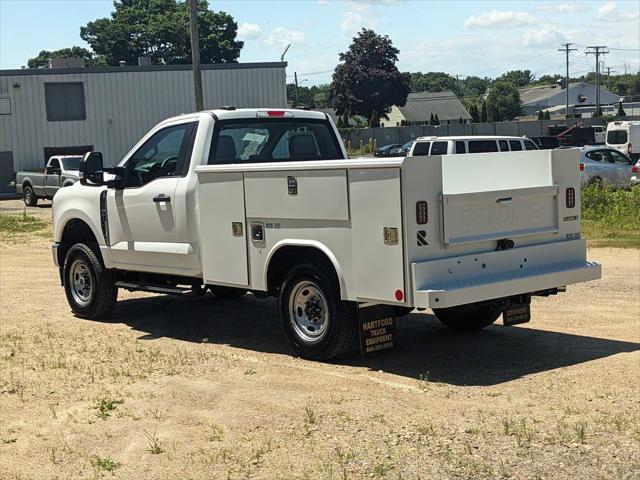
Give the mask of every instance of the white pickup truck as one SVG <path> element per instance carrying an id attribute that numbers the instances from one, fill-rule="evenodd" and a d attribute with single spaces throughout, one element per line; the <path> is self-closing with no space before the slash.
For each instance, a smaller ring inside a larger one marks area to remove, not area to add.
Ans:
<path id="1" fill-rule="evenodd" d="M 577 149 L 375 159 L 348 159 L 336 127 L 324 113 L 299 110 L 225 109 L 182 115 L 157 124 L 115 168 L 104 168 L 100 153 L 87 154 L 81 166 L 81 182 L 59 191 L 53 202 L 54 234 L 53 254 L 72 311 L 80 317 L 98 318 L 111 312 L 119 288 L 164 293 L 197 293 L 209 289 L 217 296 L 234 297 L 250 292 L 277 297 L 285 335 L 302 357 L 325 360 L 348 353 L 358 335 L 358 305 L 383 304 L 396 307 L 398 313 L 430 308 L 444 324 L 456 329 L 478 329 L 493 324 L 504 311 L 506 324 L 529 320 L 530 296 L 556 294 L 569 284 L 600 278 L 600 265 L 586 261 L 586 245 L 580 234 L 580 176 Z"/>

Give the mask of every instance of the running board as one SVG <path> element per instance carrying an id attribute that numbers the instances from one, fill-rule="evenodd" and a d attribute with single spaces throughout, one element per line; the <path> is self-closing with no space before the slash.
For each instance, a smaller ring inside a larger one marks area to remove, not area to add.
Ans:
<path id="1" fill-rule="evenodd" d="M 118 280 L 115 284 L 116 287 L 125 289 L 129 291 L 142 291 L 154 293 L 177 295 L 183 295 L 191 293 L 193 289 L 186 288 L 172 287 L 149 284 L 138 283 L 119 281 Z"/>

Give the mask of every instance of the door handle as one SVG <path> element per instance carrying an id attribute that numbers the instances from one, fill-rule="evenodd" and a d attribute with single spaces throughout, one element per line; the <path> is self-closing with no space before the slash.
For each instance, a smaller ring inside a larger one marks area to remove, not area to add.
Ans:
<path id="1" fill-rule="evenodd" d="M 164 203 L 162 202 L 170 203 L 171 200 L 169 196 L 167 196 L 164 194 L 160 194 L 160 195 L 153 197 L 153 202 L 156 203 Z"/>

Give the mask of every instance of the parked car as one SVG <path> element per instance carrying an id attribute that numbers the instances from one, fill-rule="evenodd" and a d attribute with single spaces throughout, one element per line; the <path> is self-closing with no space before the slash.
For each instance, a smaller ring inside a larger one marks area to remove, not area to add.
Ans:
<path id="1" fill-rule="evenodd" d="M 539 150 L 533 141 L 525 137 L 501 136 L 426 136 L 417 138 L 413 146 L 408 154 L 409 156 L 436 155 L 444 155 L 470 153 L 507 152 L 511 151 Z"/>
<path id="2" fill-rule="evenodd" d="M 324 113 L 300 110 L 223 109 L 182 115 L 163 121 L 144 136 L 116 167 L 105 168 L 100 152 L 87 153 L 81 166 L 81 184 L 58 191 L 53 206 L 54 243 L 52 251 L 71 310 L 82 319 L 106 316 L 117 301 L 118 289 L 180 295 L 209 289 L 221 297 L 240 297 L 248 291 L 278 298 L 281 327 L 298 355 L 321 361 L 350 353 L 359 335 L 364 349 L 379 350 L 393 343 L 393 334 L 384 328 L 392 325 L 395 309 L 431 308 L 442 322 L 454 329 L 473 330 L 490 326 L 502 315 L 505 326 L 529 321 L 531 296 L 560 294 L 566 285 L 600 278 L 600 265 L 586 261 L 586 242 L 580 235 L 579 217 L 581 204 L 574 199 L 579 186 L 578 151 L 525 152 L 487 155 L 486 162 L 440 162 L 409 157 L 349 159 L 334 123 Z"/>
<path id="3" fill-rule="evenodd" d="M 72 185 L 79 179 L 79 167 L 82 157 L 80 156 L 53 156 L 49 158 L 45 169 L 40 170 L 24 171 L 15 172 L 13 183 L 15 185 L 17 193 L 22 195 L 25 205 L 30 206 L 35 206 L 40 198 L 52 199 L 59 189 L 65 187 Z"/>
<path id="4" fill-rule="evenodd" d="M 560 147 L 560 143 L 557 137 L 551 136 L 540 136 L 536 137 L 531 137 L 531 140 L 537 145 L 539 149 L 554 149 Z"/>
<path id="5" fill-rule="evenodd" d="M 387 145 L 377 148 L 374 152 L 374 156 L 379 157 L 388 157 L 391 151 L 392 150 L 402 146 L 401 144 L 389 144 L 391 145 Z"/>
<path id="6" fill-rule="evenodd" d="M 631 169 L 632 175 L 630 181 L 632 187 L 639 187 L 640 185 L 640 160 L 638 160 L 635 165 L 633 165 Z"/>
<path id="7" fill-rule="evenodd" d="M 634 160 L 640 159 L 640 121 L 615 121 L 608 123 L 607 128 L 606 147 L 616 149 Z"/>
<path id="8" fill-rule="evenodd" d="M 390 151 L 388 157 L 406 156 L 407 154 L 414 142 L 414 140 L 410 140 L 412 141 L 407 142 L 404 144 L 391 150 Z"/>
<path id="9" fill-rule="evenodd" d="M 618 188 L 629 188 L 631 184 L 633 161 L 628 157 L 616 149 L 595 146 L 581 148 L 580 168 L 581 174 L 581 185 L 588 185 L 611 186 Z"/>

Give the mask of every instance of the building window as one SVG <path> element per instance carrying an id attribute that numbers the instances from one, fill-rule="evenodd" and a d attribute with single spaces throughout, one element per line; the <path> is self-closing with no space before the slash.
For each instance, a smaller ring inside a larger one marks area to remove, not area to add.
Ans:
<path id="1" fill-rule="evenodd" d="M 68 82 L 64 83 L 44 83 L 47 121 L 61 121 L 86 120 L 84 88 L 82 82 Z"/>

